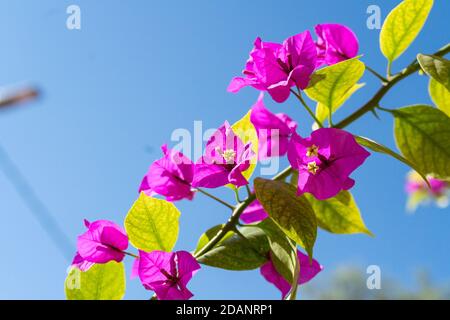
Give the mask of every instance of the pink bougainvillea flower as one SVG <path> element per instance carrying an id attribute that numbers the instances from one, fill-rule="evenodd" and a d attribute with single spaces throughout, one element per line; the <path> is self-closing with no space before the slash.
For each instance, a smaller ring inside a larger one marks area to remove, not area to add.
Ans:
<path id="1" fill-rule="evenodd" d="M 110 261 L 114 261 L 119 262 L 123 260 L 124 256 L 123 251 L 127 249 L 128 245 L 128 238 L 124 230 L 119 226 L 113 222 L 106 220 L 98 220 L 91 223 L 84 219 L 85 226 L 89 229 L 77 238 L 77 252 L 73 261 L 72 264 L 81 270 L 84 271 L 88 270 L 94 263 L 106 263 Z"/>
<path id="2" fill-rule="evenodd" d="M 288 152 L 288 158 L 292 167 L 299 172 L 298 183 L 298 195 L 302 194 L 306 192 L 313 194 L 318 200 L 324 200 L 335 196 L 342 190 L 348 190 L 356 183 L 348 176 L 361 165 L 370 154 L 357 143 L 353 135 L 343 130 L 332 128 L 322 128 L 312 132 L 310 137 L 304 139 L 296 134 L 292 137 Z"/>
<path id="3" fill-rule="evenodd" d="M 315 28 L 318 38 L 316 43 L 318 59 L 317 60 L 317 66 L 320 66 L 324 64 L 328 65 L 332 65 L 345 60 L 355 57 L 358 53 L 359 46 L 357 37 L 356 36 L 351 29 L 343 25 L 337 24 L 318 24 Z"/>
<path id="4" fill-rule="evenodd" d="M 167 145 L 163 145 L 162 149 L 164 157 L 154 162 L 150 167 L 148 173 L 144 176 L 138 192 L 144 192 L 150 196 L 157 194 L 165 196 L 168 201 L 175 201 L 183 199 L 192 199 L 194 194 L 192 190 L 191 185 L 193 179 L 194 165 L 190 159 L 189 159 L 180 152 L 173 150 L 168 150 Z"/>
<path id="5" fill-rule="evenodd" d="M 414 211 L 420 204 L 429 202 L 431 200 L 435 202 L 439 207 L 444 208 L 448 206 L 449 202 L 449 191 L 450 183 L 443 180 L 437 179 L 430 175 L 426 176 L 430 184 L 430 188 L 417 172 L 412 171 L 408 173 L 406 185 L 405 189 L 409 196 L 407 206 L 408 211 Z"/>
<path id="6" fill-rule="evenodd" d="M 264 210 L 262 206 L 258 200 L 254 200 L 242 213 L 240 217 L 240 218 L 244 223 L 249 224 L 261 221 L 267 218 L 268 216 L 267 212 Z"/>
<path id="7" fill-rule="evenodd" d="M 250 119 L 257 132 L 259 145 L 258 156 L 260 160 L 275 156 L 281 156 L 286 154 L 290 137 L 295 131 L 298 125 L 292 119 L 283 113 L 273 114 L 265 107 L 263 100 L 263 93 L 261 93 L 256 103 L 252 108 Z"/>
<path id="8" fill-rule="evenodd" d="M 198 161 L 195 166 L 195 171 L 193 183 L 194 187 L 216 188 L 230 183 L 238 187 L 248 184 L 248 182 L 242 173 L 249 168 L 252 160 L 255 156 L 251 149 L 251 143 L 245 144 L 242 141 L 233 131 L 227 121 L 211 136 L 207 143 L 205 153 Z"/>
<path id="9" fill-rule="evenodd" d="M 134 269 L 146 289 L 154 291 L 159 300 L 185 300 L 190 299 L 193 295 L 186 287 L 192 277 L 200 267 L 195 258 L 189 253 L 185 251 L 179 251 L 170 253 L 161 251 L 155 251 L 149 252 L 139 251 L 139 259 L 136 260 Z"/>
<path id="10" fill-rule="evenodd" d="M 288 281 L 283 278 L 277 271 L 272 261 L 270 260 L 261 266 L 260 271 L 264 278 L 269 282 L 273 284 L 280 290 L 282 294 L 282 298 L 284 299 L 291 289 L 291 286 Z M 323 268 L 314 258 L 310 264 L 308 256 L 297 250 L 297 254 L 300 265 L 300 276 L 299 274 L 298 284 L 301 285 L 308 282 L 316 276 Z"/>
<path id="11" fill-rule="evenodd" d="M 284 102 L 289 96 L 291 87 L 296 86 L 300 89 L 306 88 L 309 82 L 310 77 L 316 66 L 317 51 L 309 30 L 286 39 L 282 44 L 264 42 L 259 38 L 256 39 L 243 73 L 246 77 L 235 77 L 231 82 L 228 88 L 229 92 L 238 92 L 243 86 L 251 86 L 259 90 L 268 92 L 276 102 Z"/>

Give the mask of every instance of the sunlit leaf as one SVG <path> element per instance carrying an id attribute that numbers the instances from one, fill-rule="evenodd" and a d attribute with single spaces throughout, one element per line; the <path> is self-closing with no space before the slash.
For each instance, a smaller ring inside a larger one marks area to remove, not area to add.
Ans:
<path id="1" fill-rule="evenodd" d="M 430 106 L 420 105 L 415 105 L 391 111 L 395 118 L 395 124 L 394 129 L 397 146 L 404 156 L 407 159 L 416 165 L 420 172 L 432 175 L 439 178 L 446 178 L 450 177 L 450 119 L 446 114 L 439 110 Z"/>
<path id="2" fill-rule="evenodd" d="M 332 233 L 341 234 L 345 234 L 364 233 L 369 235 L 373 235 L 367 228 L 362 218 L 359 210 L 353 197 L 349 191 L 341 191 L 338 195 L 332 198 L 322 201 L 315 199 L 313 195 L 307 194 L 305 195 L 312 206 L 316 215 L 319 227 Z"/>
<path id="3" fill-rule="evenodd" d="M 162 250 L 168 252 L 172 250 L 178 237 L 179 227 L 179 219 L 180 213 L 173 203 L 160 199 L 153 198 L 141 193 L 138 199 L 129 211 L 125 219 L 125 228 L 131 243 L 137 248 L 146 251 Z"/>
<path id="4" fill-rule="evenodd" d="M 365 83 L 357 83 L 347 91 L 341 99 L 335 105 L 331 110 L 333 115 L 342 105 L 345 101 L 349 99 L 356 91 L 365 86 Z M 329 116 L 329 112 L 330 108 L 329 108 L 325 105 L 319 102 L 318 104 L 317 102 L 316 110 L 315 114 L 319 121 L 324 122 Z"/>
<path id="5" fill-rule="evenodd" d="M 429 87 L 429 93 L 432 100 L 436 106 L 450 117 L 450 91 L 443 85 L 437 81 L 432 78 L 430 78 Z"/>
<path id="6" fill-rule="evenodd" d="M 323 119 L 328 116 L 330 108 L 332 112 L 337 110 L 352 94 L 363 85 L 357 84 L 357 83 L 364 73 L 365 67 L 363 63 L 357 57 L 317 70 L 312 76 L 309 87 L 304 91 L 309 98 L 317 102 L 319 111 L 316 111 L 320 116 Z"/>
<path id="7" fill-rule="evenodd" d="M 381 29 L 380 38 L 380 47 L 384 56 L 391 62 L 398 58 L 410 45 L 418 35 L 423 26 L 426 21 L 433 4 L 433 0 L 404 0 L 388 14 Z"/>
<path id="8" fill-rule="evenodd" d="M 79 269 L 72 267 L 65 281 L 65 288 L 66 298 L 69 300 L 118 300 L 122 299 L 125 293 L 125 272 L 123 263 L 118 263 L 114 261 L 104 264 L 95 264 L 88 270 L 82 273 Z"/>

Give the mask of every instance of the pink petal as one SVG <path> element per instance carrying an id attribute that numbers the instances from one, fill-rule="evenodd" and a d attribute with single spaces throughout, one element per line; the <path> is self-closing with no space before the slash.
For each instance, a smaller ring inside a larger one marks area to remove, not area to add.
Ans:
<path id="1" fill-rule="evenodd" d="M 244 210 L 240 217 L 240 218 L 244 223 L 249 224 L 261 221 L 267 218 L 269 216 L 268 215 L 258 200 L 255 200 Z"/>
<path id="2" fill-rule="evenodd" d="M 199 264 L 195 258 L 188 252 L 184 251 L 178 251 L 176 254 L 177 257 L 178 275 L 180 279 L 180 283 L 182 286 L 186 286 L 196 272 L 201 268 Z"/>
<path id="3" fill-rule="evenodd" d="M 220 165 L 208 164 L 195 164 L 195 171 L 194 180 L 192 186 L 195 187 L 215 188 L 223 186 L 229 183 L 229 179 L 228 177 L 229 173 L 224 166 Z"/>

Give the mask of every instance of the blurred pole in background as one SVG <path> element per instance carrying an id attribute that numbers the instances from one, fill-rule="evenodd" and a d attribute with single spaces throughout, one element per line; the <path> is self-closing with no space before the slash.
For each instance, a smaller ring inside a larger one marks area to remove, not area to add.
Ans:
<path id="1" fill-rule="evenodd" d="M 4 173 L 16 190 L 19 195 L 45 231 L 66 259 L 70 262 L 74 252 L 74 248 L 69 238 L 60 227 L 57 221 L 43 201 L 38 196 L 33 188 L 24 175 L 0 143 L 0 168 Z M 25 88 L 0 98 L 0 109 L 9 108 L 36 99 L 39 93 L 35 88 Z"/>

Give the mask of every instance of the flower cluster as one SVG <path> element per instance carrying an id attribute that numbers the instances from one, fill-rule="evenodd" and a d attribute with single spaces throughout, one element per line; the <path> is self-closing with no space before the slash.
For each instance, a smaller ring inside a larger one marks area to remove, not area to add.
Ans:
<path id="1" fill-rule="evenodd" d="M 251 86 L 260 91 L 267 91 L 277 103 L 284 102 L 289 96 L 291 88 L 295 86 L 299 89 L 304 89 L 308 86 L 310 78 L 315 69 L 325 64 L 331 65 L 356 56 L 358 52 L 358 40 L 352 31 L 343 25 L 335 24 L 322 24 L 315 27 L 318 38 L 315 43 L 309 31 L 306 31 L 286 39 L 282 44 L 269 42 L 263 42 L 259 37 L 255 40 L 254 45 L 243 71 L 244 77 L 235 77 L 231 82 L 228 88 L 229 92 L 237 92 L 245 86 Z"/>
<path id="2" fill-rule="evenodd" d="M 231 184 L 238 188 L 250 184 L 244 173 L 258 160 L 286 155 L 293 169 L 298 172 L 298 196 L 308 192 L 321 201 L 335 196 L 342 190 L 349 190 L 356 182 L 349 175 L 364 162 L 370 154 L 356 142 L 352 134 L 336 128 L 320 128 L 304 138 L 297 133 L 297 123 L 284 113 L 273 113 L 265 107 L 262 92 L 251 109 L 250 118 L 258 139 L 258 155 L 250 142 L 245 141 L 226 120 L 208 139 L 203 155 L 195 162 L 178 151 L 169 149 L 167 145 L 162 146 L 163 156 L 152 164 L 140 184 L 139 191 L 151 197 L 158 195 L 171 202 L 185 199 L 192 200 L 199 188 L 216 188 Z M 345 26 L 334 24 L 316 25 L 317 41 L 314 42 L 309 30 L 291 37 L 280 43 L 263 42 L 260 38 L 256 39 L 243 73 L 245 77 L 235 77 L 227 89 L 235 93 L 245 86 L 251 86 L 261 91 L 265 91 L 277 102 L 283 102 L 288 98 L 293 86 L 302 91 L 308 86 L 312 73 L 324 65 L 331 65 L 356 56 L 358 52 L 358 42 L 352 31 Z M 200 266 L 192 254 L 185 251 L 169 252 L 157 251 L 147 252 L 140 250 L 138 256 L 126 252 L 128 245 L 128 236 L 122 228 L 110 221 L 101 220 L 91 223 L 84 221 L 88 230 L 78 238 L 77 252 L 72 265 L 86 272 L 94 263 L 121 262 L 126 254 L 136 256 L 132 277 L 138 277 L 146 289 L 154 291 L 158 299 L 190 299 L 193 295 L 186 286 Z M 292 286 L 278 273 L 268 253 L 268 261 L 259 268 L 264 278 L 278 288 L 285 298 Z M 322 270 L 322 265 L 298 251 L 297 255 L 300 266 L 299 284 L 306 283 Z M 258 200 L 254 200 L 241 214 L 240 219 L 245 223 L 254 223 L 265 219 L 269 216 Z"/>

